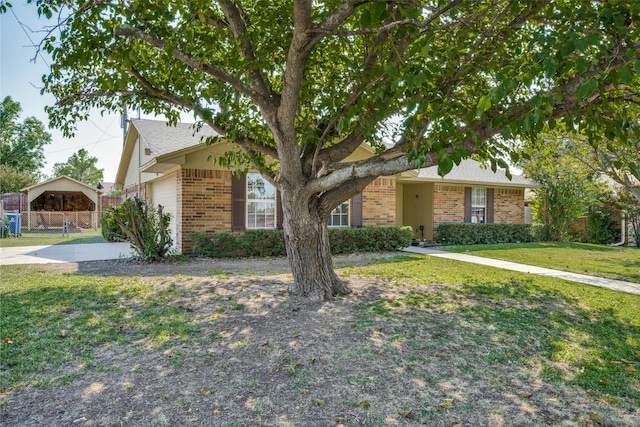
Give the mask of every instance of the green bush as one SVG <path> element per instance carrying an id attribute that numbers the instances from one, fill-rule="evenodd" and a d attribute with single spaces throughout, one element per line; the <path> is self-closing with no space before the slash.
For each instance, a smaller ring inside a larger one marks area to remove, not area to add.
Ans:
<path id="1" fill-rule="evenodd" d="M 585 233 L 585 240 L 587 243 L 602 244 L 608 244 L 613 242 L 615 238 L 615 225 L 612 220 L 612 215 L 611 211 L 603 207 L 597 207 L 592 209 L 587 220 L 587 227 Z"/>
<path id="2" fill-rule="evenodd" d="M 193 235 L 195 242 L 192 250 L 194 254 L 211 257 L 222 258 L 231 258 L 251 256 L 286 256 L 283 230 L 251 230 L 241 233 L 197 233 Z M 372 252 L 396 250 L 410 245 L 413 233 L 411 227 L 364 227 L 360 228 L 329 228 L 331 250 L 333 254 L 342 254 L 360 252 Z"/>
<path id="3" fill-rule="evenodd" d="M 126 233 L 121 228 L 115 218 L 119 218 L 124 222 L 126 219 L 126 213 L 122 206 L 110 206 L 104 210 L 101 219 L 101 235 L 108 241 L 126 241 Z"/>
<path id="4" fill-rule="evenodd" d="M 361 252 L 393 251 L 403 247 L 411 246 L 413 231 L 411 227 L 387 227 L 379 226 L 377 227 L 345 228 L 330 228 L 329 231 L 331 250 L 332 254 L 343 254 Z"/>
<path id="5" fill-rule="evenodd" d="M 534 235 L 537 231 L 529 224 L 483 224 L 461 223 L 446 223 L 438 225 L 437 232 L 441 243 L 458 245 L 481 244 L 512 243 L 530 242 L 534 240 Z"/>
<path id="6" fill-rule="evenodd" d="M 119 206 L 107 208 L 106 212 L 102 219 L 103 228 L 102 233 L 105 239 L 128 241 L 140 257 L 149 260 L 156 260 L 161 259 L 168 255 L 173 242 L 169 232 L 170 214 L 164 214 L 160 205 L 157 209 L 148 207 L 143 200 L 135 198 L 127 200 Z M 114 223 L 117 229 L 113 228 Z"/>

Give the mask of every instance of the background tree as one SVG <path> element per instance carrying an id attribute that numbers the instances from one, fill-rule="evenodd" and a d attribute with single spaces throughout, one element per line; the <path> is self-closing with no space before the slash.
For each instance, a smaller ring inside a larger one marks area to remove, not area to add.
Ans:
<path id="1" fill-rule="evenodd" d="M 535 221 L 544 225 L 544 239 L 554 241 L 568 241 L 575 238 L 572 232 L 572 228 L 578 219 L 586 216 L 590 213 L 599 212 L 604 200 L 608 199 L 612 195 L 605 183 L 600 180 L 600 174 L 569 154 L 562 148 L 563 142 L 557 139 L 552 140 L 547 139 L 536 146 L 528 145 L 530 159 L 521 161 L 524 175 L 536 181 L 540 186 L 534 190 L 534 199 L 533 212 Z"/>
<path id="2" fill-rule="evenodd" d="M 23 188 L 25 188 L 37 183 L 37 181 L 32 174 L 25 172 L 18 172 L 15 168 L 5 165 L 0 165 L 0 194 L 17 192 Z"/>
<path id="3" fill-rule="evenodd" d="M 45 129 L 44 125 L 37 119 L 33 117 L 28 117 L 22 122 L 18 122 L 22 111 L 19 103 L 12 100 L 12 98 L 7 96 L 0 103 L 0 165 L 2 169 L 2 192 L 15 192 L 36 182 L 39 177 L 40 170 L 44 165 L 44 145 L 51 143 L 51 136 Z"/>
<path id="4" fill-rule="evenodd" d="M 623 120 L 618 122 L 611 132 L 603 128 L 600 133 L 591 136 L 587 136 L 574 129 L 568 130 L 565 128 L 557 129 L 548 136 L 563 142 L 559 148 L 562 152 L 579 160 L 590 169 L 607 176 L 626 189 L 626 191 L 640 204 L 640 122 L 627 122 Z M 637 115 L 640 117 L 640 110 Z"/>
<path id="5" fill-rule="evenodd" d="M 59 33 L 53 28 L 41 46 L 55 58 L 44 88 L 59 100 L 49 111 L 52 123 L 67 132 L 94 107 L 117 111 L 124 104 L 141 108 L 146 113 L 163 113 L 174 123 L 182 111 L 193 111 L 201 123 L 208 123 L 234 145 L 234 150 L 216 161 L 237 171 L 254 168 L 281 191 L 286 248 L 295 281 L 288 291 L 320 300 L 351 291 L 333 272 L 328 240 L 327 219 L 334 207 L 360 192 L 377 177 L 437 164 L 442 175 L 472 153 L 491 160 L 493 168 L 507 163 L 499 159 L 508 139 L 535 136 L 547 121 L 560 121 L 597 130 L 619 104 L 637 98 L 640 64 L 640 11 L 633 1 L 547 0 L 521 2 L 509 0 L 367 0 L 289 1 L 197 0 L 160 3 L 150 0 L 130 2 L 88 2 L 77 0 L 35 0 L 41 15 L 58 18 Z M 343 161 L 365 141 L 375 149 L 375 155 L 363 161 Z"/>
<path id="6" fill-rule="evenodd" d="M 98 158 L 89 156 L 89 152 L 82 147 L 78 152 L 73 154 L 65 163 L 54 163 L 53 172 L 54 177 L 65 175 L 94 187 L 104 180 L 104 169 L 98 169 L 97 166 Z"/>

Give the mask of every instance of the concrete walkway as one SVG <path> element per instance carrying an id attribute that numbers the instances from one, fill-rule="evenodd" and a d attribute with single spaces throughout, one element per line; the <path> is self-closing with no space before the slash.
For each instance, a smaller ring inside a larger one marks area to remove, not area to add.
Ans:
<path id="1" fill-rule="evenodd" d="M 0 266 L 8 265 L 27 264 L 37 264 L 58 263 L 129 258 L 133 256 L 133 252 L 130 247 L 129 243 L 95 243 L 91 244 L 79 244 L 36 246 L 12 247 L 4 247 L 0 248 Z"/>
<path id="2" fill-rule="evenodd" d="M 534 274 L 562 279 L 610 289 L 640 295 L 640 284 L 585 275 L 558 270 L 526 265 L 507 261 L 487 258 L 465 254 L 448 252 L 429 248 L 411 246 L 402 250 L 406 252 L 420 254 L 442 258 L 450 259 L 488 266 L 514 271 Z"/>

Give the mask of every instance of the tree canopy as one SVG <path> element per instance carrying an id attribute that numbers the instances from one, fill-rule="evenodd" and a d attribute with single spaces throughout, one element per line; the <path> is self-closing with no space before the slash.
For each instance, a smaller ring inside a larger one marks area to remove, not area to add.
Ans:
<path id="1" fill-rule="evenodd" d="M 316 2 L 309 0 L 182 0 L 160 3 L 149 0 L 125 2 L 66 0 L 35 0 L 40 14 L 58 19 L 41 46 L 54 57 L 50 75 L 45 78 L 45 90 L 56 96 L 57 104 L 49 108 L 52 123 L 68 134 L 93 106 L 114 111 L 130 105 L 177 120 L 180 112 L 190 111 L 234 144 L 235 150 L 216 160 L 225 167 L 258 169 L 282 194 L 285 236 L 295 281 L 294 292 L 321 298 L 344 291 L 334 275 L 321 267 L 331 262 L 325 235 L 327 218 L 333 208 L 359 192 L 379 176 L 437 164 L 443 176 L 464 158 L 475 154 L 489 160 L 494 168 L 507 166 L 506 153 L 515 161 L 519 156 L 509 148 L 509 141 L 535 138 L 545 127 L 562 123 L 594 134 L 606 128 L 616 130 L 621 120 L 631 120 L 623 105 L 637 100 L 640 69 L 640 4 L 633 0 L 548 0 L 526 1 L 502 0 L 331 0 Z M 366 160 L 344 161 L 365 141 L 376 153 Z M 318 240 L 323 247 L 302 247 L 305 239 Z"/>
<path id="2" fill-rule="evenodd" d="M 99 183 L 104 180 L 104 169 L 98 169 L 97 166 L 98 158 L 90 156 L 87 150 L 82 147 L 78 152 L 74 153 L 65 163 L 55 163 L 53 169 L 53 174 L 55 177 L 65 175 L 92 186 L 97 187 Z"/>
<path id="3" fill-rule="evenodd" d="M 18 191 L 26 185 L 32 184 L 37 180 L 40 170 L 45 164 L 44 145 L 51 143 L 51 135 L 45 130 L 45 126 L 37 119 L 33 117 L 28 117 L 21 122 L 19 120 L 22 109 L 19 103 L 7 96 L 0 103 L 0 166 L 2 166 L 2 175 L 7 181 L 2 184 L 3 192 L 11 192 Z"/>

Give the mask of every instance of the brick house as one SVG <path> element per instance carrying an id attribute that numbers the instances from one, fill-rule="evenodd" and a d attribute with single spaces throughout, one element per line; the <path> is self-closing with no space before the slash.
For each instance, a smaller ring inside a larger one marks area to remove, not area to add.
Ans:
<path id="1" fill-rule="evenodd" d="M 125 198 L 138 196 L 154 206 L 161 204 L 172 217 L 171 230 L 177 252 L 189 253 L 193 245 L 192 234 L 196 232 L 229 232 L 255 228 L 280 228 L 282 218 L 276 190 L 256 172 L 239 177 L 209 160 L 229 150 L 231 145 L 221 142 L 207 147 L 203 142 L 203 138 L 219 135 L 205 125 L 196 132 L 191 124 L 180 123 L 174 128 L 161 121 L 136 119 L 130 122 L 116 178 L 116 188 L 122 189 Z M 330 216 L 329 226 L 405 225 L 413 227 L 415 238 L 434 239 L 437 225 L 444 222 L 477 222 L 524 223 L 524 189 L 533 183 L 516 175 L 510 182 L 501 171 L 495 174 L 472 160 L 465 160 L 444 179 L 437 176 L 435 167 L 402 173 L 395 176 L 377 178 L 360 194 L 336 208 Z M 347 161 L 362 159 L 371 155 L 370 149 L 363 146 L 350 156 Z"/>

